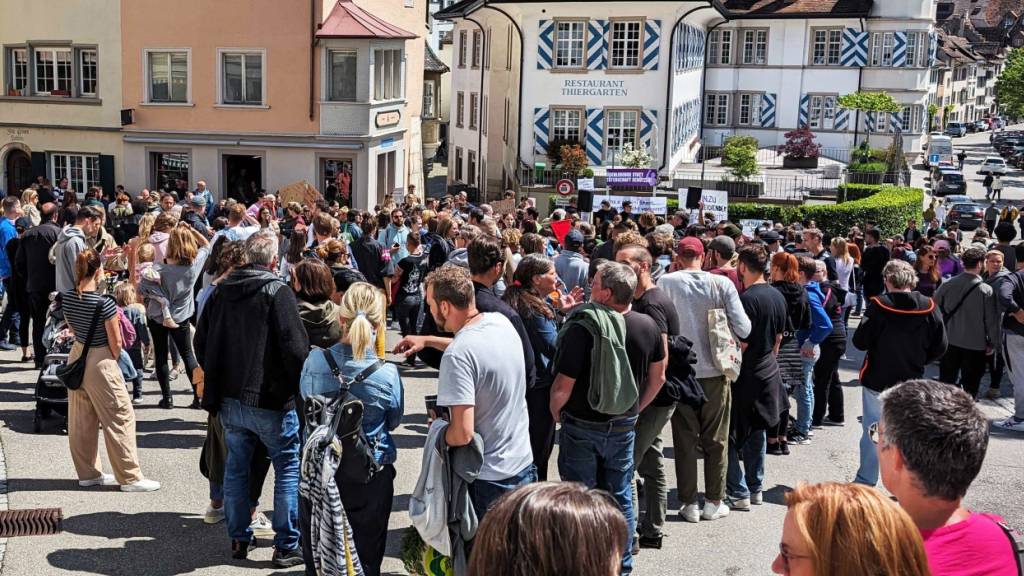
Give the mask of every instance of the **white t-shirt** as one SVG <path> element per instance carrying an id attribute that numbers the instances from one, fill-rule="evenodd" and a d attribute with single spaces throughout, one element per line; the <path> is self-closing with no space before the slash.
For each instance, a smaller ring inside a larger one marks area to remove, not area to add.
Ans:
<path id="1" fill-rule="evenodd" d="M 459 331 L 445 351 L 440 364 L 437 403 L 442 406 L 474 406 L 474 430 L 483 438 L 484 458 L 479 478 L 489 481 L 498 481 L 520 474 L 533 460 L 528 428 L 529 419 L 525 401 L 526 383 L 525 366 L 522 347 L 505 345 L 499 343 L 519 342 L 519 337 L 509 320 L 499 313 L 483 313 L 481 319 Z"/>

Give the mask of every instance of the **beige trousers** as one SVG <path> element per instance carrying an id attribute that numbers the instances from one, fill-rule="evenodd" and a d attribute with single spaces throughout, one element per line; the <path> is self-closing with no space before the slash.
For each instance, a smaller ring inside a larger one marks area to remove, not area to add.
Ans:
<path id="1" fill-rule="evenodd" d="M 109 348 L 105 346 L 89 348 L 86 368 L 81 387 L 77 390 L 69 390 L 68 427 L 70 451 L 79 480 L 88 480 L 100 477 L 102 473 L 98 450 L 98 435 L 101 424 L 107 453 L 114 476 L 119 484 L 128 484 L 144 479 L 138 463 L 135 414 L 119 367 Z M 75 343 L 68 360 L 72 361 L 82 354 L 83 346 L 79 343 Z"/>

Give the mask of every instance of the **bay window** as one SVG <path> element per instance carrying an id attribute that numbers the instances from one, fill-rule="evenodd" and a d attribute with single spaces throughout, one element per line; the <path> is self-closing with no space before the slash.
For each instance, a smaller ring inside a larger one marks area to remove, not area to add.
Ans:
<path id="1" fill-rule="evenodd" d="M 357 101 L 357 51 L 329 51 L 329 101 Z"/>
<path id="2" fill-rule="evenodd" d="M 67 96 L 71 95 L 72 85 L 72 48 L 44 48 L 38 47 L 33 49 L 35 61 L 35 93 L 39 95 L 62 95 Z"/>
<path id="3" fill-rule="evenodd" d="M 388 100 L 401 98 L 403 94 L 402 79 L 402 49 L 374 49 L 374 100 Z"/>

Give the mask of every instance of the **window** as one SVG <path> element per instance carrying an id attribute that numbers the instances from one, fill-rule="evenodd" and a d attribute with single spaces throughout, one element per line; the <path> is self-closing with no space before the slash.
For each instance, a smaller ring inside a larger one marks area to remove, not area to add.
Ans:
<path id="1" fill-rule="evenodd" d="M 481 105 L 480 120 L 481 131 L 485 136 L 487 135 L 488 119 L 488 99 L 486 95 L 482 97 Z"/>
<path id="2" fill-rule="evenodd" d="M 638 112 L 634 110 L 609 110 L 606 114 L 607 121 L 606 132 L 606 145 L 605 149 L 606 159 L 614 162 L 627 142 L 636 144 L 638 132 Z"/>
<path id="3" fill-rule="evenodd" d="M 148 102 L 165 103 L 186 103 L 189 99 L 189 56 L 187 52 L 149 52 L 147 65 L 148 69 L 148 83 L 149 89 Z"/>
<path id="4" fill-rule="evenodd" d="M 834 95 L 810 95 L 809 99 L 808 122 L 809 128 L 814 129 L 833 129 L 834 125 L 837 97 Z"/>
<path id="5" fill-rule="evenodd" d="M 51 172 L 51 181 L 55 183 L 64 178 L 68 179 L 69 187 L 77 192 L 82 193 L 86 192 L 90 187 L 99 185 L 99 157 L 94 155 L 66 154 L 52 154 L 50 158 Z"/>
<path id="6" fill-rule="evenodd" d="M 423 106 L 422 117 L 428 119 L 436 118 L 436 94 L 435 89 L 436 83 L 432 80 L 425 80 L 423 87 Z"/>
<path id="7" fill-rule="evenodd" d="M 906 65 L 909 67 L 917 67 L 918 65 L 917 50 L 919 45 L 918 42 L 919 33 L 912 33 L 907 33 L 906 55 Z"/>
<path id="8" fill-rule="evenodd" d="M 9 88 L 23 93 L 28 84 L 29 72 L 29 64 L 27 48 L 15 48 L 10 51 L 10 63 L 8 85 Z"/>
<path id="9" fill-rule="evenodd" d="M 464 92 L 458 92 L 456 100 L 456 127 L 463 127 L 464 110 L 465 100 L 464 96 Z"/>
<path id="10" fill-rule="evenodd" d="M 556 68 L 580 69 L 585 67 L 585 48 L 586 26 L 584 21 L 557 21 L 556 26 L 556 33 L 554 51 L 554 64 Z"/>
<path id="11" fill-rule="evenodd" d="M 509 124 L 510 114 L 510 103 L 508 98 L 506 98 L 504 104 L 504 111 L 503 134 L 503 142 L 507 143 L 508 141 Z"/>
<path id="12" fill-rule="evenodd" d="M 836 66 L 840 64 L 842 33 L 842 29 L 813 29 L 812 56 L 812 65 L 823 65 Z"/>
<path id="13" fill-rule="evenodd" d="M 482 33 L 478 30 L 474 30 L 472 40 L 472 67 L 477 68 L 480 66 L 482 58 Z"/>
<path id="14" fill-rule="evenodd" d="M 154 189 L 162 187 L 169 189 L 173 188 L 175 180 L 179 179 L 189 181 L 190 154 L 186 152 L 152 152 L 151 157 L 151 164 L 153 168 L 153 177 L 151 185 Z"/>
<path id="15" fill-rule="evenodd" d="M 478 118 L 479 112 L 478 107 L 479 101 L 479 97 L 477 93 L 470 93 L 469 116 L 469 129 L 473 130 L 478 127 Z"/>
<path id="16" fill-rule="evenodd" d="M 743 43 L 742 64 L 748 65 L 752 64 L 761 65 L 766 64 L 767 44 L 768 30 L 745 30 L 743 33 Z"/>
<path id="17" fill-rule="evenodd" d="M 79 51 L 79 94 L 82 96 L 89 96 L 93 97 L 97 95 L 98 72 L 98 52 L 94 49 L 88 49 Z"/>
<path id="18" fill-rule="evenodd" d="M 397 153 L 394 151 L 383 153 L 377 155 L 376 187 L 377 199 L 381 201 L 395 190 Z"/>
<path id="19" fill-rule="evenodd" d="M 583 114 L 581 109 L 560 109 L 556 108 L 551 110 L 551 140 L 566 140 L 578 142 L 582 142 L 582 132 Z"/>
<path id="20" fill-rule="evenodd" d="M 641 52 L 642 21 L 623 21 L 611 21 L 611 54 L 610 67 L 622 69 L 641 68 Z"/>
<path id="21" fill-rule="evenodd" d="M 720 94 L 710 93 L 706 95 L 705 124 L 711 126 L 725 126 L 729 124 L 729 94 Z"/>
<path id="22" fill-rule="evenodd" d="M 887 132 L 889 124 L 889 113 L 879 112 L 876 116 L 876 125 L 875 132 Z"/>
<path id="23" fill-rule="evenodd" d="M 357 101 L 357 51 L 329 51 L 330 81 L 328 98 L 332 101 Z"/>
<path id="24" fill-rule="evenodd" d="M 257 52 L 233 53 L 227 52 L 222 54 L 222 103 L 237 105 L 263 105 L 263 53 Z"/>
<path id="25" fill-rule="evenodd" d="M 878 67 L 891 67 L 893 59 L 894 39 L 893 33 L 873 33 L 872 37 L 871 66 Z"/>
<path id="26" fill-rule="evenodd" d="M 72 91 L 72 48 L 33 48 L 35 63 L 35 92 L 40 95 L 57 95 L 70 96 Z"/>
<path id="27" fill-rule="evenodd" d="M 374 100 L 388 100 L 401 98 L 403 94 L 402 85 L 402 49 L 375 49 L 374 54 Z"/>
<path id="28" fill-rule="evenodd" d="M 463 30 L 459 32 L 459 48 L 458 65 L 461 69 L 466 67 L 467 53 L 467 31 Z"/>
<path id="29" fill-rule="evenodd" d="M 463 149 L 460 147 L 455 147 L 455 154 L 454 158 L 455 162 L 454 176 L 454 180 L 458 182 L 463 182 Z"/>
<path id="30" fill-rule="evenodd" d="M 708 63 L 714 65 L 714 64 L 725 65 L 731 64 L 732 40 L 733 31 L 729 30 L 716 30 L 711 32 L 709 39 Z"/>
<path id="31" fill-rule="evenodd" d="M 759 93 L 741 93 L 737 95 L 738 107 L 737 124 L 743 126 L 760 126 L 760 107 L 762 95 Z"/>
<path id="32" fill-rule="evenodd" d="M 467 176 L 466 183 L 472 186 L 477 186 L 477 165 L 476 152 L 471 149 L 468 153 L 468 157 Z"/>

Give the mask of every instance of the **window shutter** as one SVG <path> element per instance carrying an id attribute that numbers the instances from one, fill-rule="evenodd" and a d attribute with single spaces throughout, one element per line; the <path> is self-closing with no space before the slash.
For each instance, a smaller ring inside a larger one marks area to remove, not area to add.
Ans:
<path id="1" fill-rule="evenodd" d="M 767 93 L 761 95 L 760 118 L 760 127 L 771 127 L 775 126 L 776 118 L 776 110 L 777 94 Z"/>
<path id="2" fill-rule="evenodd" d="M 549 113 L 547 108 L 538 107 L 534 109 L 534 130 L 535 154 L 539 157 L 543 157 L 547 155 L 548 142 L 549 136 Z"/>
<path id="3" fill-rule="evenodd" d="M 836 109 L 836 115 L 834 123 L 834 130 L 848 130 L 849 122 L 849 110 L 841 107 Z"/>
<path id="4" fill-rule="evenodd" d="M 898 68 L 907 67 L 907 32 L 894 32 L 894 48 L 892 66 Z"/>
<path id="5" fill-rule="evenodd" d="M 931 67 L 935 66 L 937 58 L 938 40 L 936 32 L 930 30 L 929 35 L 928 66 Z"/>
<path id="6" fill-rule="evenodd" d="M 602 20 L 589 20 L 588 26 L 587 64 L 588 70 L 600 70 L 606 67 L 605 56 L 604 58 L 606 22 Z"/>
<path id="7" fill-rule="evenodd" d="M 114 157 L 111 155 L 99 155 L 99 183 L 103 190 L 105 196 L 109 196 L 113 194 L 115 186 L 114 165 Z"/>
<path id="8" fill-rule="evenodd" d="M 32 152 L 31 154 L 32 172 L 33 178 L 40 176 L 47 178 L 51 178 L 48 173 L 47 156 L 46 152 Z M 52 182 L 53 186 L 57 184 L 56 182 Z"/>
<path id="9" fill-rule="evenodd" d="M 643 68 L 646 70 L 657 70 L 659 58 L 661 27 L 661 20 L 645 20 L 645 28 L 643 54 Z"/>
<path id="10" fill-rule="evenodd" d="M 898 112 L 894 112 L 890 114 L 888 126 L 888 131 L 894 133 L 901 133 L 902 131 L 903 116 L 902 111 Z"/>
<path id="11" fill-rule="evenodd" d="M 656 145 L 655 136 L 657 132 L 657 110 L 653 109 L 646 109 L 642 111 L 641 118 L 640 143 L 644 146 L 652 157 L 656 156 L 655 151 Z"/>
<path id="12" fill-rule="evenodd" d="M 602 165 L 603 154 L 604 134 L 603 119 L 604 113 L 602 108 L 588 108 L 586 112 L 585 148 L 589 163 L 594 166 L 598 166 Z"/>
<path id="13" fill-rule="evenodd" d="M 876 129 L 876 113 L 869 111 L 865 113 L 865 128 L 866 132 L 874 132 Z"/>
<path id="14" fill-rule="evenodd" d="M 848 67 L 866 67 L 868 60 L 868 46 L 869 34 L 866 32 L 859 32 L 855 29 L 851 28 L 846 28 L 843 33 L 843 37 L 840 60 L 840 65 Z"/>
<path id="15" fill-rule="evenodd" d="M 807 126 L 809 122 L 809 107 L 810 97 L 806 94 L 802 96 L 800 102 L 799 115 L 798 128 L 802 128 Z"/>
<path id="16" fill-rule="evenodd" d="M 542 70 L 548 70 L 552 68 L 553 61 L 554 21 L 550 20 L 540 20 L 539 25 L 537 65 L 537 69 Z"/>

